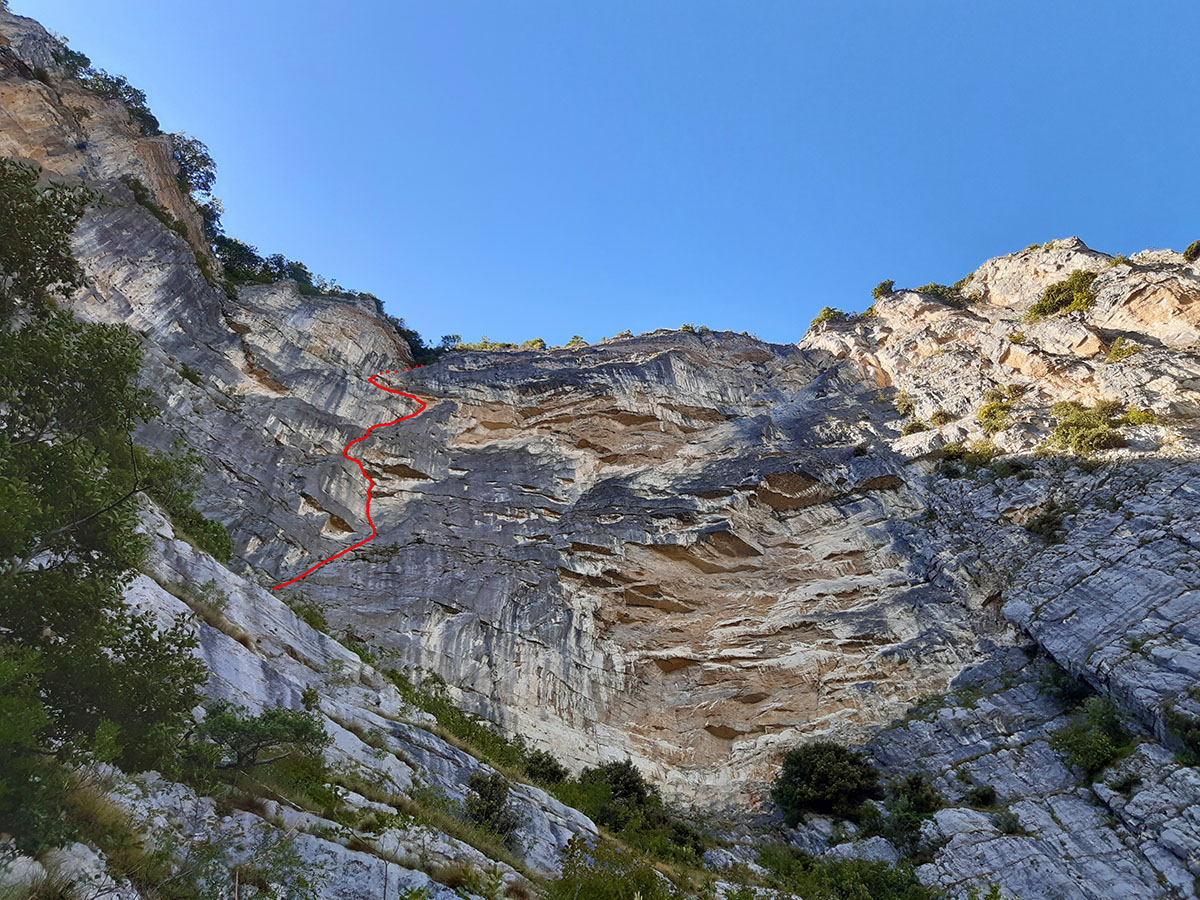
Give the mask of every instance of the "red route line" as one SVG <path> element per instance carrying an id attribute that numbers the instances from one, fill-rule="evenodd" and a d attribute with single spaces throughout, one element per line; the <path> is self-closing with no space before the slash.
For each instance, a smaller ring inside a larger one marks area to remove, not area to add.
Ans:
<path id="1" fill-rule="evenodd" d="M 349 442 L 344 449 L 342 455 L 347 459 L 355 462 L 368 483 L 366 506 L 366 516 L 371 527 L 371 534 L 364 539 L 319 562 L 300 575 L 274 586 L 271 590 L 276 590 L 291 584 L 304 578 L 322 566 L 369 542 L 376 537 L 377 531 L 370 514 L 370 504 L 375 483 L 366 472 L 360 458 L 349 455 L 348 451 L 355 444 L 367 439 L 375 429 L 390 426 L 419 415 L 426 407 L 426 403 L 414 395 L 379 384 L 376 380 L 380 375 L 410 370 L 421 366 L 411 366 L 401 370 L 385 370 L 367 379 L 371 384 L 382 390 L 407 397 L 417 402 L 419 406 L 414 412 L 387 422 L 376 423 L 368 428 L 365 434 Z"/>

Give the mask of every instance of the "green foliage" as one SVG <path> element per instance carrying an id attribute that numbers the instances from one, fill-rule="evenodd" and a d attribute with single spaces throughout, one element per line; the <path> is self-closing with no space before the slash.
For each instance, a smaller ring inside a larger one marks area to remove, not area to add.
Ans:
<path id="1" fill-rule="evenodd" d="M 998 449 L 989 442 L 974 442 L 969 445 L 958 443 L 950 443 L 943 445 L 940 449 L 941 456 L 935 468 L 938 473 L 953 478 L 974 474 L 977 470 L 992 466 L 999 453 Z"/>
<path id="2" fill-rule="evenodd" d="M 1005 834 L 1012 835 L 1024 835 L 1028 833 L 1022 824 L 1018 816 L 1010 810 L 1005 809 L 995 813 L 992 820 L 997 829 Z"/>
<path id="3" fill-rule="evenodd" d="M 1109 267 L 1114 267 L 1118 265 L 1125 265 L 1132 266 L 1133 264 L 1129 258 L 1129 257 L 1123 254 L 1118 254 L 1110 259 L 1109 264 L 1108 262 Z"/>
<path id="4" fill-rule="evenodd" d="M 768 870 L 771 886 L 792 896 L 815 900 L 937 900 L 943 896 L 938 889 L 921 885 L 912 867 L 908 865 L 890 866 L 884 863 L 852 859 L 834 859 L 812 856 L 791 846 L 769 845 L 760 851 L 758 863 Z"/>
<path id="5" fill-rule="evenodd" d="M 172 144 L 173 156 L 179 169 L 178 176 L 181 189 L 188 194 L 210 195 L 216 180 L 216 164 L 207 148 L 201 141 L 182 132 L 170 134 Z"/>
<path id="6" fill-rule="evenodd" d="M 135 446 L 134 451 L 141 487 L 164 508 L 176 530 L 202 550 L 225 563 L 232 558 L 233 545 L 225 525 L 206 518 L 194 506 L 195 492 L 200 485 L 199 473 L 203 463 L 202 457 L 177 447 L 174 454 L 166 454 Z"/>
<path id="7" fill-rule="evenodd" d="M 1121 424 L 1121 405 L 1114 401 L 1100 401 L 1094 407 L 1088 408 L 1073 402 L 1056 403 L 1051 410 L 1057 419 L 1047 444 L 1052 448 L 1069 449 L 1081 456 L 1087 456 L 1095 452 L 1124 446 L 1125 440 L 1116 428 Z"/>
<path id="8" fill-rule="evenodd" d="M 818 741 L 793 749 L 787 753 L 772 788 L 772 797 L 789 825 L 798 825 L 809 812 L 833 815 L 845 818 L 855 818 L 864 800 L 880 795 L 878 771 L 865 757 L 836 743 L 825 741 Z"/>
<path id="9" fill-rule="evenodd" d="M 292 281 L 302 295 L 364 300 L 373 303 L 380 317 L 389 323 L 400 337 L 410 346 L 415 363 L 431 362 L 459 342 L 459 335 L 446 335 L 438 347 L 427 345 L 420 333 L 407 327 L 404 320 L 387 314 L 382 301 L 372 293 L 348 289 L 335 282 L 313 272 L 301 261 L 289 259 L 281 253 L 263 257 L 255 247 L 237 239 L 214 233 L 212 248 L 214 254 L 220 262 L 227 278 L 234 284 L 256 283 L 268 284 L 286 280 Z"/>
<path id="10" fill-rule="evenodd" d="M 880 835 L 889 840 L 901 854 L 911 861 L 921 863 L 931 861 L 934 848 L 922 837 L 922 823 L 945 805 L 945 799 L 934 787 L 928 774 L 918 772 L 890 781 L 887 787 L 884 803 L 886 815 L 881 815 L 875 805 L 865 804 L 859 814 L 862 836 Z"/>
<path id="11" fill-rule="evenodd" d="M 485 335 L 477 342 L 462 342 L 460 335 L 450 335 L 442 338 L 443 345 L 450 349 L 483 351 L 494 350 L 546 350 L 547 346 L 544 340 L 540 338 L 529 339 L 519 344 L 509 342 L 500 342 L 492 341 Z"/>
<path id="12" fill-rule="evenodd" d="M 1110 346 L 1105 361 L 1109 363 L 1114 363 L 1124 360 L 1137 353 L 1141 348 L 1136 344 L 1130 341 L 1126 341 L 1124 337 L 1117 337 Z"/>
<path id="13" fill-rule="evenodd" d="M 248 829 L 244 836 L 218 832 L 195 836 L 173 854 L 174 860 L 159 877 L 134 879 L 143 896 L 172 900 L 224 900 L 235 897 L 251 900 L 317 900 L 322 894 L 321 887 L 327 875 L 327 864 L 301 856 L 292 833 L 265 824 Z"/>
<path id="14" fill-rule="evenodd" d="M 433 715 L 441 728 L 481 760 L 513 773 L 523 773 L 532 781 L 542 785 L 564 804 L 579 809 L 598 823 L 613 830 L 629 844 L 664 859 L 695 864 L 705 848 L 700 835 L 665 806 L 656 788 L 647 783 L 630 761 L 616 762 L 585 770 L 574 780 L 566 769 L 548 753 L 530 748 L 520 737 L 510 738 L 482 719 L 457 707 L 448 695 L 444 681 L 433 674 L 416 682 L 409 673 L 391 669 L 384 671 L 406 701 Z"/>
<path id="15" fill-rule="evenodd" d="M 1128 408 L 1116 420 L 1116 424 L 1120 426 L 1128 426 L 1149 425 L 1156 424 L 1158 420 L 1156 415 L 1152 411 L 1133 408 Z"/>
<path id="16" fill-rule="evenodd" d="M 844 311 L 827 306 L 820 310 L 816 317 L 812 321 L 810 327 L 815 327 L 822 324 L 831 323 L 840 323 L 849 321 L 851 317 Z"/>
<path id="17" fill-rule="evenodd" d="M 872 297 L 876 300 L 880 299 L 894 292 L 895 280 L 886 280 L 880 282 L 872 291 Z"/>
<path id="18" fill-rule="evenodd" d="M 1186 752 L 1184 756 L 1185 763 L 1194 766 L 1200 765 L 1200 718 L 1181 711 L 1177 707 L 1176 702 L 1169 701 L 1163 705 L 1162 715 L 1165 728 L 1184 744 Z"/>
<path id="19" fill-rule="evenodd" d="M 931 296 L 949 305 L 961 308 L 980 302 L 983 297 L 979 294 L 966 295 L 962 292 L 969 277 L 969 275 L 952 285 L 944 285 L 936 283 L 930 283 L 915 289 L 919 293 L 927 296 Z"/>
<path id="20" fill-rule="evenodd" d="M 911 416 L 915 413 L 916 407 L 915 401 L 910 394 L 904 391 L 899 391 L 894 398 L 894 405 L 898 413 L 904 416 Z"/>
<path id="21" fill-rule="evenodd" d="M 1068 510 L 1052 500 L 1043 509 L 1024 523 L 1024 527 L 1029 533 L 1037 535 L 1043 538 L 1049 543 L 1061 543 L 1061 533 Z"/>
<path id="22" fill-rule="evenodd" d="M 1084 700 L 1093 695 L 1094 691 L 1085 681 L 1076 677 L 1053 661 L 1049 661 L 1039 683 L 1039 693 L 1050 695 L 1058 701 L 1064 708 L 1073 709 L 1079 706 Z"/>
<path id="23" fill-rule="evenodd" d="M 445 682 L 435 674 L 415 682 L 407 671 L 388 669 L 383 672 L 393 683 L 406 701 L 434 716 L 440 727 L 467 744 L 478 758 L 502 768 L 521 769 L 527 751 L 523 741 L 510 739 L 485 720 L 457 707 L 447 693 Z"/>
<path id="24" fill-rule="evenodd" d="M 514 843 L 517 831 L 525 821 L 509 800 L 510 786 L 508 780 L 499 773 L 486 774 L 474 771 L 467 780 L 471 793 L 466 799 L 465 810 L 467 821 L 473 825 L 494 834 L 510 846 Z"/>
<path id="25" fill-rule="evenodd" d="M 921 421 L 912 421 L 905 424 L 901 429 L 901 435 L 905 436 L 926 431 L 928 430 L 928 425 Z"/>
<path id="26" fill-rule="evenodd" d="M 148 187 L 136 177 L 129 175 L 123 175 L 120 179 L 125 186 L 130 189 L 138 203 L 150 212 L 161 222 L 179 235 L 186 241 L 190 240 L 186 226 L 165 208 L 157 203 Z"/>
<path id="27" fill-rule="evenodd" d="M 931 424 L 938 427 L 948 424 L 954 421 L 954 416 L 946 410 L 939 408 L 931 416 Z"/>
<path id="28" fill-rule="evenodd" d="M 319 718 L 304 710 L 294 710 L 281 707 L 270 708 L 255 716 L 225 701 L 212 701 L 206 705 L 206 716 L 196 729 L 195 740 L 200 743 L 210 743 L 220 749 L 220 757 L 215 766 L 219 769 L 236 769 L 244 771 L 294 754 L 309 755 L 316 754 L 332 742 Z"/>
<path id="29" fill-rule="evenodd" d="M 586 346 L 587 342 L 581 335 L 573 335 L 566 345 L 568 347 Z"/>
<path id="30" fill-rule="evenodd" d="M 1033 305 L 1025 316 L 1026 320 L 1032 321 L 1065 311 L 1073 311 L 1086 310 L 1094 299 L 1095 295 L 1092 285 L 1096 277 L 1096 273 L 1083 270 L 1076 270 L 1066 279 L 1046 287 L 1040 300 Z"/>
<path id="31" fill-rule="evenodd" d="M 1183 252 L 1184 259 L 1188 262 L 1193 262 L 1200 258 L 1200 240 L 1197 240 L 1190 243 Z"/>
<path id="32" fill-rule="evenodd" d="M 236 282 L 268 281 L 262 273 L 265 261 L 258 253 L 257 249 L 235 238 L 219 235 L 213 240 L 213 251 L 222 264 L 227 277 Z"/>
<path id="33" fill-rule="evenodd" d="M 1014 404 L 1010 401 L 999 401 L 986 404 L 980 410 L 977 416 L 977 420 L 985 432 L 989 437 L 1012 426 L 1012 418 L 1011 414 Z"/>
<path id="34" fill-rule="evenodd" d="M 129 432 L 154 412 L 148 393 L 136 384 L 142 358 L 138 339 L 128 328 L 80 323 L 67 313 L 52 311 L 53 300 L 78 283 L 78 268 L 69 255 L 69 238 L 89 196 L 53 186 L 36 188 L 36 169 L 0 161 L 0 201 L 5 229 L 14 221 L 35 237 L 2 242 L 4 306 L 0 319 L 0 546 L 0 647 L 8 722 L 0 743 L 5 762 L 0 789 L 0 819 L 19 818 L 17 830 L 36 846 L 64 839 L 71 833 L 58 814 L 59 761 L 89 755 L 136 771 L 168 763 L 189 723 L 205 673 L 191 651 L 197 644 L 183 620 L 161 630 L 149 614 L 137 614 L 125 604 L 121 591 L 144 554 L 145 539 L 137 533 L 138 460 Z M 0 821 L 0 831 L 14 832 L 7 821 Z"/>
<path id="35" fill-rule="evenodd" d="M 673 900 L 680 895 L 661 877 L 647 858 L 604 842 L 591 845 L 583 837 L 575 836 L 562 851 L 562 874 L 546 886 L 546 897 L 550 900 Z"/>
<path id="36" fill-rule="evenodd" d="M 81 284 L 81 271 L 73 255 L 70 240 L 76 224 L 88 206 L 98 200 L 98 194 L 86 188 L 55 184 L 39 187 L 40 168 L 0 157 L 0 320 L 6 320 L 20 305 L 36 312 L 47 309 L 56 295 L 64 296 Z"/>
<path id="37" fill-rule="evenodd" d="M 298 617 L 312 628 L 325 633 L 329 633 L 330 627 L 326 616 L 322 608 L 318 605 L 297 594 L 288 594 L 283 598 L 287 604 Z"/>
<path id="38" fill-rule="evenodd" d="M 569 779 L 570 773 L 554 756 L 546 751 L 538 749 L 526 751 L 523 767 L 527 775 L 535 782 L 544 786 L 552 786 L 561 784 Z"/>
<path id="39" fill-rule="evenodd" d="M 1023 343 L 1026 338 L 1026 334 L 1022 331 L 1018 332 L 1011 332 L 1007 334 L 1007 339 L 1012 343 Z"/>
<path id="40" fill-rule="evenodd" d="M 71 50 L 64 42 L 60 42 L 54 53 L 54 58 L 70 76 L 79 79 L 87 89 L 106 99 L 117 100 L 125 104 L 130 117 L 146 136 L 161 134 L 159 123 L 148 107 L 146 93 L 132 86 L 124 76 L 111 74 L 104 70 L 93 67 L 89 58 L 84 54 Z"/>
<path id="41" fill-rule="evenodd" d="M 612 830 L 630 845 L 664 859 L 696 864 L 704 850 L 703 840 L 696 830 L 673 814 L 663 803 L 657 788 L 647 782 L 629 759 L 584 769 L 576 780 L 563 782 L 553 787 L 552 791 L 560 801 L 583 812 L 599 824 Z"/>
<path id="42" fill-rule="evenodd" d="M 1141 777 L 1135 773 L 1127 773 L 1108 785 L 1111 789 L 1127 797 L 1131 795 L 1142 783 Z"/>
<path id="43" fill-rule="evenodd" d="M 961 800 L 969 806 L 980 808 L 990 808 L 996 805 L 998 798 L 997 792 L 992 785 L 978 785 L 973 787 L 964 794 Z"/>
<path id="44" fill-rule="evenodd" d="M 1131 736 L 1124 723 L 1124 716 L 1114 702 L 1108 697 L 1091 697 L 1084 701 L 1082 708 L 1073 718 L 1072 722 L 1054 734 L 1051 739 L 1051 746 L 1063 755 L 1068 764 L 1078 769 L 1088 778 L 1092 778 L 1111 762 L 1128 749 L 1131 744 Z"/>

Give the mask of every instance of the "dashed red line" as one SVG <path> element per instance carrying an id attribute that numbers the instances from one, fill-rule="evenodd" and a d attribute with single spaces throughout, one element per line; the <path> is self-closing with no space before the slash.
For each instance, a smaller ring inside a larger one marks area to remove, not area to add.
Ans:
<path id="1" fill-rule="evenodd" d="M 381 390 L 407 397 L 418 403 L 418 408 L 409 414 L 390 421 L 377 423 L 369 427 L 363 435 L 349 442 L 344 449 L 342 454 L 345 458 L 355 462 L 368 483 L 366 506 L 366 516 L 371 527 L 371 534 L 362 540 L 319 562 L 298 576 L 274 586 L 273 590 L 279 589 L 302 579 L 326 564 L 333 561 L 367 543 L 376 537 L 377 531 L 370 514 L 370 506 L 375 483 L 366 472 L 362 460 L 347 453 L 353 445 L 367 439 L 375 429 L 390 426 L 419 415 L 426 407 L 426 403 L 414 395 L 382 385 L 375 380 L 381 375 L 394 374 L 422 367 L 418 365 L 396 370 L 384 370 L 368 379 L 370 383 Z"/>

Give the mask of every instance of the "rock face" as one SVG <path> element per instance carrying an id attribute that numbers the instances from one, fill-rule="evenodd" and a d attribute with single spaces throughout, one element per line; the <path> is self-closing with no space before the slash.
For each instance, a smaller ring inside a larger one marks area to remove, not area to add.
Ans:
<path id="1" fill-rule="evenodd" d="M 999 833 L 989 813 L 952 808 L 936 820 L 948 842 L 922 876 L 962 891 L 989 876 L 1020 897 L 1186 897 L 1200 851 L 1194 819 L 1195 771 L 1173 764 L 1163 704 L 1200 713 L 1188 692 L 1200 675 L 1200 443 L 1200 267 L 1169 251 L 1148 251 L 1119 262 L 1072 237 L 985 262 L 964 284 L 971 304 L 907 290 L 885 295 L 864 315 L 814 326 L 798 345 L 773 345 L 730 332 L 657 332 L 588 346 L 535 352 L 456 352 L 390 382 L 428 402 L 422 415 L 376 433 L 361 452 L 375 489 L 377 538 L 291 588 L 322 607 L 336 633 L 346 629 L 446 679 L 469 707 L 575 766 L 629 756 L 678 801 L 718 808 L 761 803 L 782 750 L 815 735 L 861 742 L 893 769 L 928 768 L 950 785 L 957 772 L 994 782 L 1027 829 L 1052 839 Z M 410 349 L 370 303 L 300 294 L 290 283 L 238 287 L 235 299 L 207 281 L 199 264 L 211 267 L 195 210 L 177 187 L 167 139 L 141 137 L 122 111 L 63 77 L 37 24 L 0 12 L 0 151 L 103 188 L 110 202 L 85 216 L 75 240 L 89 283 L 74 305 L 86 318 L 128 323 L 146 336 L 147 372 L 164 412 L 140 437 L 163 448 L 180 439 L 208 461 L 200 509 L 228 526 L 237 546 L 230 572 L 173 540 L 157 521 L 159 579 L 140 578 L 132 595 L 165 614 L 181 607 L 161 584 L 212 581 L 230 592 L 251 648 L 211 628 L 204 645 L 216 696 L 296 706 L 302 687 L 333 674 L 347 683 L 323 702 L 347 761 L 364 762 L 365 744 L 337 721 L 379 729 L 395 752 L 374 770 L 404 792 L 417 769 L 453 796 L 475 762 L 429 734 L 386 684 L 335 641 L 302 625 L 268 589 L 367 534 L 362 478 L 340 451 L 371 424 L 410 411 L 365 379 L 412 363 Z M 1146 733 L 1135 758 L 1144 786 L 1128 797 L 1077 784 L 1045 740 L 1063 713 L 1038 695 L 1022 648 L 1043 653 L 1118 701 Z M 1082 459 L 1062 450 L 1037 454 L 1062 415 L 1053 404 L 1106 401 L 1154 414 L 1114 423 L 1125 445 Z M 527 794 L 532 864 L 552 867 L 556 847 L 592 824 L 538 792 Z M 1089 308 L 1026 321 L 1043 290 L 1079 269 L 1096 273 Z M 884 729 L 923 697 L 988 678 L 989 699 Z M 134 174 L 186 228 L 188 239 L 165 227 L 118 179 Z M 887 847 L 839 849 L 883 859 Z M 965 441 L 990 444 L 958 462 Z"/>

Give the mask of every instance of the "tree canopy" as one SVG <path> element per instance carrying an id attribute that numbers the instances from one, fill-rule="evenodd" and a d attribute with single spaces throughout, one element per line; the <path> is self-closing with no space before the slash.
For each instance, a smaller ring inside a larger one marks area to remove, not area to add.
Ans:
<path id="1" fill-rule="evenodd" d="M 191 652 L 196 640 L 182 619 L 165 629 L 127 605 L 122 592 L 145 550 L 145 540 L 136 530 L 139 481 L 131 429 L 155 413 L 149 394 L 137 381 L 142 359 L 140 341 L 127 327 L 82 323 L 55 304 L 82 280 L 69 243 L 73 228 L 95 195 L 87 189 L 41 184 L 35 167 L 0 159 L 0 286 L 0 509 L 0 658 L 4 727 L 0 727 L 0 831 L 15 834 L 24 849 L 34 849 L 61 836 L 62 825 L 51 761 L 85 754 L 136 770 L 154 767 L 171 755 L 188 727 L 205 671 Z"/>

